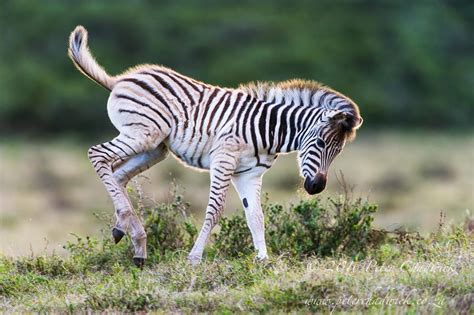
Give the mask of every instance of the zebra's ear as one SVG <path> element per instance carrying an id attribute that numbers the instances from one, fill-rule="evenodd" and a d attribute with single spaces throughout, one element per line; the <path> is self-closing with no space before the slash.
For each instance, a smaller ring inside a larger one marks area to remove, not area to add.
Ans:
<path id="1" fill-rule="evenodd" d="M 353 128 L 354 129 L 356 130 L 360 128 L 360 127 L 363 123 L 363 118 L 359 116 L 356 119 L 357 122 Z"/>
<path id="2" fill-rule="evenodd" d="M 362 124 L 363 122 L 363 118 L 358 115 L 354 115 L 354 114 L 343 111 L 334 111 L 328 115 L 329 120 L 337 124 L 338 125 L 340 125 L 343 131 L 350 131 L 358 129 Z"/>

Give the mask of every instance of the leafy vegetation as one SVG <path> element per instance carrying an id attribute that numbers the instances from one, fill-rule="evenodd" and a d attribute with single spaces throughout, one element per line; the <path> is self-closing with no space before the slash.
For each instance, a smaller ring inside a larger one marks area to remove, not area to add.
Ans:
<path id="1" fill-rule="evenodd" d="M 15 258 L 0 256 L 0 311 L 66 312 L 95 311 L 142 311 L 183 312 L 256 313 L 362 310 L 376 313 L 381 311 L 418 312 L 469 312 L 473 304 L 474 273 L 472 259 L 473 234 L 468 225 L 447 227 L 441 220 L 438 232 L 426 238 L 400 231 L 388 233 L 371 228 L 372 215 L 376 207 L 360 200 L 352 201 L 346 198 L 331 199 L 326 203 L 316 200 L 303 201 L 290 207 L 273 204 L 264 206 L 268 218 L 267 240 L 273 255 L 267 262 L 256 262 L 250 248 L 249 233 L 241 216 L 221 220 L 221 230 L 216 232 L 202 264 L 196 267 L 189 266 L 185 257 L 197 230 L 185 211 L 188 206 L 180 195 L 176 195 L 174 201 L 151 208 L 141 207 L 148 234 L 150 258 L 142 272 L 131 264 L 130 242 L 126 239 L 114 246 L 108 233 L 101 239 L 77 237 L 66 245 L 70 254 L 67 258 L 54 255 Z"/>
<path id="2" fill-rule="evenodd" d="M 266 216 L 266 238 L 270 251 L 275 254 L 281 254 L 285 253 L 295 257 L 302 257 L 316 255 L 323 257 L 342 253 L 356 258 L 364 256 L 369 248 L 374 245 L 371 228 L 372 215 L 376 210 L 376 206 L 360 199 L 350 203 L 345 198 L 329 199 L 327 204 L 322 203 L 319 198 L 301 201 L 297 204 L 287 208 L 279 204 L 264 204 L 264 212 Z M 252 250 L 251 239 L 243 213 L 230 218 L 223 218 L 220 224 L 221 230 L 216 236 L 214 248 L 226 256 L 237 257 L 243 253 L 250 254 Z"/>
<path id="3" fill-rule="evenodd" d="M 49 1 L 45 3 L 28 0 L 2 1 L 0 5 L 0 28 L 3 32 L 0 47 L 0 131 L 4 133 L 24 133 L 37 136 L 68 132 L 83 135 L 115 133 L 111 124 L 107 124 L 106 103 L 107 93 L 85 78 L 75 70 L 66 55 L 67 37 L 78 23 L 89 29 L 91 47 L 101 64 L 112 74 L 118 73 L 133 65 L 144 62 L 163 64 L 200 80 L 226 86 L 257 80 L 283 80 L 295 77 L 318 80 L 348 95 L 360 105 L 365 121 L 365 128 L 407 125 L 437 128 L 471 127 L 474 73 L 473 42 L 471 38 L 473 4 L 467 1 L 358 1 L 354 2 L 328 1 L 247 1 L 233 2 L 199 1 L 175 2 L 137 1 L 89 2 Z"/>
<path id="4" fill-rule="evenodd" d="M 266 235 L 269 251 L 276 255 L 289 255 L 296 258 L 302 258 L 316 255 L 322 257 L 327 256 L 344 255 L 357 259 L 364 257 L 370 248 L 376 247 L 381 240 L 371 229 L 372 215 L 376 210 L 376 206 L 360 199 L 350 202 L 345 198 L 330 199 L 328 207 L 318 199 L 304 200 L 295 205 L 284 207 L 278 204 L 263 204 L 266 215 Z M 173 202 L 160 204 L 153 207 L 140 207 L 148 237 L 148 263 L 154 264 L 167 260 L 178 252 L 185 252 L 189 251 L 197 234 L 197 228 L 187 214 L 189 205 L 180 194 L 175 194 Z M 104 270 L 110 268 L 113 262 L 120 261 L 128 262 L 133 255 L 131 242 L 122 242 L 116 245 L 109 236 L 109 231 L 103 231 L 103 238 L 99 240 L 94 238 L 75 236 L 75 240 L 67 243 L 65 247 L 71 255 L 71 259 L 76 265 L 97 270 Z M 209 259 L 229 259 L 245 257 L 253 253 L 251 237 L 243 214 L 227 218 L 221 218 L 219 231 L 212 236 L 211 244 L 206 252 Z"/>

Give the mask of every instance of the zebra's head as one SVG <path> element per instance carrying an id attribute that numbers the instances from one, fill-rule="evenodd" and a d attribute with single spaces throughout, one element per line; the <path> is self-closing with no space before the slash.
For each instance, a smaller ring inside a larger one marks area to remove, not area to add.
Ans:
<path id="1" fill-rule="evenodd" d="M 326 186 L 328 170 L 330 165 L 336 156 L 341 153 L 346 142 L 353 139 L 356 131 L 361 125 L 363 121 L 358 112 L 358 110 L 354 111 L 350 111 L 338 109 L 334 109 L 325 111 L 314 127 L 307 131 L 299 147 L 299 159 L 301 175 L 305 178 L 304 187 L 307 192 L 312 195 L 322 192 Z"/>

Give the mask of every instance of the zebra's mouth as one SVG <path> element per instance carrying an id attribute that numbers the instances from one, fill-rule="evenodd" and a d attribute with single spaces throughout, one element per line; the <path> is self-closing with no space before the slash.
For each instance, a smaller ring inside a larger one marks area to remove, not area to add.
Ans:
<path id="1" fill-rule="evenodd" d="M 317 173 L 315 177 L 314 178 L 308 177 L 307 176 L 304 183 L 304 187 L 308 194 L 312 195 L 317 194 L 321 192 L 325 189 L 327 180 L 327 175 L 323 173 Z"/>

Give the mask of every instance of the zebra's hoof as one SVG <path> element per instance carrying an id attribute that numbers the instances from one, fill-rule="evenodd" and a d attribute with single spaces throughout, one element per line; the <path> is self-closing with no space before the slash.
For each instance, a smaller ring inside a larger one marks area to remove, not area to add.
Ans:
<path id="1" fill-rule="evenodd" d="M 269 259 L 268 255 L 264 254 L 266 255 L 257 255 L 255 258 L 256 261 L 259 262 L 265 262 L 269 260 Z"/>
<path id="2" fill-rule="evenodd" d="M 144 264 L 145 262 L 145 258 L 139 257 L 133 257 L 133 261 L 136 266 L 141 269 L 143 269 Z"/>
<path id="3" fill-rule="evenodd" d="M 116 228 L 113 228 L 112 230 L 112 234 L 116 245 L 121 239 L 122 239 L 125 234 L 123 231 Z"/>
<path id="4" fill-rule="evenodd" d="M 193 266 L 196 266 L 200 264 L 201 262 L 201 257 L 199 256 L 190 256 L 192 255 L 188 256 L 188 263 Z"/>

